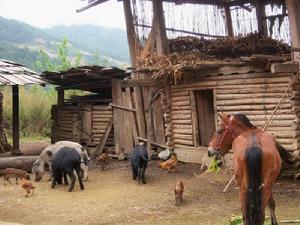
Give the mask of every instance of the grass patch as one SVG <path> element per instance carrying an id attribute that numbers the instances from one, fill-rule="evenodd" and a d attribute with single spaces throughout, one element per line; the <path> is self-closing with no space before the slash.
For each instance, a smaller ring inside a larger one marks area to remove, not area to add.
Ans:
<path id="1" fill-rule="evenodd" d="M 31 136 L 27 137 L 20 137 L 20 142 L 21 144 L 26 143 L 34 142 L 45 141 L 50 141 L 50 137 L 38 136 Z M 12 137 L 8 137 L 8 143 L 12 144 Z"/>

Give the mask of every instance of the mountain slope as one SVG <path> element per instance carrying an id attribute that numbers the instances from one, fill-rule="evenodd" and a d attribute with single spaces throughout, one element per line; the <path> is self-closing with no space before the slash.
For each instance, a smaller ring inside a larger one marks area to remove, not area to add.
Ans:
<path id="1" fill-rule="evenodd" d="M 61 42 L 64 37 L 68 39 L 72 49 L 71 49 L 70 54 L 74 56 L 78 52 L 82 52 L 84 63 L 88 64 L 94 62 L 94 56 L 96 51 L 99 54 L 100 58 L 110 62 L 109 64 L 116 65 L 129 64 L 129 56 L 127 44 L 126 34 L 123 30 L 89 25 L 59 26 L 54 27 L 50 29 L 45 29 L 37 28 L 16 20 L 10 20 L 0 16 L 0 58 L 11 60 L 25 65 L 33 69 L 33 63 L 37 58 L 38 54 L 38 50 L 43 49 L 53 58 L 57 53 L 57 43 Z"/>
<path id="2" fill-rule="evenodd" d="M 109 28 L 92 25 L 74 25 L 70 26 L 56 26 L 49 29 L 47 31 L 56 37 L 62 38 L 67 36 L 70 42 L 84 50 L 91 52 L 98 50 L 100 54 L 116 59 L 127 62 L 129 62 L 129 55 L 127 41 L 126 32 L 123 30 L 115 28 Z"/>

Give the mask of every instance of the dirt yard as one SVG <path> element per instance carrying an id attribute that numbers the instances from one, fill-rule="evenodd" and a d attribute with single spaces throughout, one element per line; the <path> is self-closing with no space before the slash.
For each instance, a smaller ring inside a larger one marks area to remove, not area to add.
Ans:
<path id="1" fill-rule="evenodd" d="M 16 223 L 27 225 L 54 225 L 59 224 L 70 225 L 110 225 L 121 224 L 138 225 L 143 224 L 158 225 L 203 225 L 208 224 L 215 225 L 228 224 L 228 221 L 233 214 L 240 215 L 238 196 L 238 191 L 235 184 L 228 193 L 223 194 L 222 190 L 231 176 L 210 175 L 197 177 L 193 174 L 199 171 L 198 165 L 180 163 L 176 173 L 166 173 L 157 167 L 157 161 L 151 161 L 145 175 L 149 184 L 139 185 L 132 180 L 129 162 L 125 161 L 113 161 L 108 170 L 102 171 L 98 168 L 91 169 L 89 179 L 85 184 L 85 190 L 81 191 L 76 181 L 74 192 L 69 193 L 66 186 L 61 185 L 52 190 L 44 177 L 43 181 L 36 184 L 36 190 L 33 196 L 25 198 L 25 192 L 16 184 L 0 185 L 0 221 L 5 225 Z M 274 189 L 277 208 L 277 215 L 279 220 L 289 220 L 300 219 L 300 181 L 279 180 Z M 174 194 L 173 189 L 177 179 L 182 179 L 185 185 L 184 201 L 181 206 L 174 206 Z"/>

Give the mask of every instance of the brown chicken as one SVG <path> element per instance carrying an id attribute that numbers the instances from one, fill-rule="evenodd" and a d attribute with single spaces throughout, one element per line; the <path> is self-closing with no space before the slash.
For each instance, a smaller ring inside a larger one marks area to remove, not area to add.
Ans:
<path id="1" fill-rule="evenodd" d="M 177 181 L 174 189 L 175 197 L 175 204 L 176 206 L 181 204 L 183 201 L 183 196 L 184 186 L 182 181 Z"/>
<path id="2" fill-rule="evenodd" d="M 10 179 L 11 177 L 15 177 L 16 181 L 16 184 L 18 184 L 18 180 L 19 178 L 23 179 L 30 180 L 30 175 L 25 171 L 19 169 L 11 168 L 7 168 L 2 170 L 1 171 L 0 173 L 4 175 L 4 185 L 6 185 L 6 181 L 9 181 L 7 182 L 11 183 Z"/>
<path id="3" fill-rule="evenodd" d="M 176 168 L 178 162 L 177 157 L 177 156 L 174 152 L 171 157 L 171 158 L 164 162 L 160 163 L 159 164 L 159 168 L 165 169 L 168 172 L 175 172 L 175 168 Z"/>
<path id="4" fill-rule="evenodd" d="M 95 160 L 97 160 L 97 164 L 100 164 L 101 165 L 101 169 L 103 170 L 107 168 L 109 164 L 109 160 L 111 159 L 108 155 L 107 153 L 103 153 Z"/>
<path id="5" fill-rule="evenodd" d="M 32 190 L 32 195 L 33 195 L 35 187 L 31 181 L 25 179 L 21 179 L 21 186 L 26 192 L 25 198 L 26 197 L 28 197 L 30 193 L 30 190 Z"/>

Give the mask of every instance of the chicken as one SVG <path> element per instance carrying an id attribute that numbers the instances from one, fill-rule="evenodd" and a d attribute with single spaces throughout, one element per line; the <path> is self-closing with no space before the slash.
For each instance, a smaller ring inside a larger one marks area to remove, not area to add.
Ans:
<path id="1" fill-rule="evenodd" d="M 107 153 L 103 153 L 95 160 L 97 160 L 97 164 L 100 164 L 102 169 L 103 170 L 107 168 L 109 164 L 109 160 L 111 159 L 108 155 Z"/>
<path id="2" fill-rule="evenodd" d="M 182 181 L 177 181 L 175 187 L 174 191 L 175 195 L 175 204 L 176 206 L 181 204 L 183 201 L 183 197 L 184 185 Z"/>
<path id="3" fill-rule="evenodd" d="M 177 165 L 178 160 L 177 159 L 177 155 L 174 153 L 173 152 L 171 158 L 164 162 L 160 163 L 159 164 L 159 168 L 161 168 L 167 170 L 167 172 L 175 172 L 175 169 Z"/>
<path id="4" fill-rule="evenodd" d="M 30 195 L 30 191 L 32 188 L 32 195 L 34 192 L 35 187 L 31 181 L 23 179 L 21 179 L 21 186 L 26 192 L 26 196 L 24 197 L 28 197 L 29 193 Z"/>

